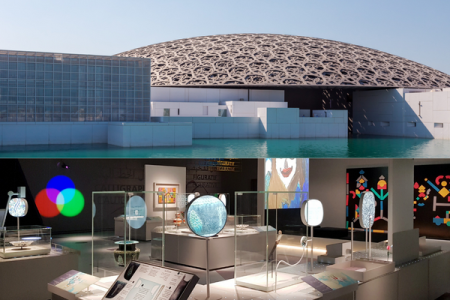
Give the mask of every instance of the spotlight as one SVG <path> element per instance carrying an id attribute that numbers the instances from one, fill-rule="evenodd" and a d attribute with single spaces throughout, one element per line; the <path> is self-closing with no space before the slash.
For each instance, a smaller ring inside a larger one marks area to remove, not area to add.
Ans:
<path id="1" fill-rule="evenodd" d="M 57 167 L 64 169 L 69 169 L 69 166 L 63 162 L 58 162 L 57 165 Z"/>

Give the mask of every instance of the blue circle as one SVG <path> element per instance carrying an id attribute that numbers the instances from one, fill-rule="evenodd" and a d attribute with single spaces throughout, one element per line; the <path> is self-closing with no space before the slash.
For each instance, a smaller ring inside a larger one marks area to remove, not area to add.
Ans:
<path id="1" fill-rule="evenodd" d="M 68 177 L 63 175 L 59 175 L 54 177 L 48 182 L 46 189 L 55 189 L 59 191 L 62 191 L 66 189 L 75 189 L 75 187 L 74 182 Z"/>
<path id="2" fill-rule="evenodd" d="M 145 224 L 147 216 L 147 208 L 145 202 L 142 197 L 138 196 L 134 196 L 129 199 L 127 204 L 126 207 L 126 218 L 128 223 L 132 228 L 136 229 L 140 228 Z"/>
<path id="3" fill-rule="evenodd" d="M 196 235 L 203 237 L 210 237 L 218 234 L 225 226 L 227 219 L 227 212 L 224 203 L 219 199 L 209 195 L 205 195 L 197 198 L 190 202 L 187 212 L 187 216 L 186 220 L 189 227 Z"/>

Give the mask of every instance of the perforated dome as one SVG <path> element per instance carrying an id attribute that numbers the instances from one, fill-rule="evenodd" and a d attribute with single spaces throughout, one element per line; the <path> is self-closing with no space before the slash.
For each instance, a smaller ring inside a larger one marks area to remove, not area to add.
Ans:
<path id="1" fill-rule="evenodd" d="M 434 69 L 406 59 L 373 49 L 335 41 L 298 36 L 270 34 L 231 34 L 229 35 L 216 35 L 177 40 L 143 47 L 117 54 L 119 56 L 144 57 L 151 58 L 151 82 L 153 86 L 230 85 L 323 86 L 388 87 L 403 87 L 436 88 L 450 87 L 450 76 Z"/>

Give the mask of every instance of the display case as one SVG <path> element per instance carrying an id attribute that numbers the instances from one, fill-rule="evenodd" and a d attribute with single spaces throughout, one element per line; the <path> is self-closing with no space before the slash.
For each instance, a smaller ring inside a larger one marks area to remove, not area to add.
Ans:
<path id="1" fill-rule="evenodd" d="M 234 266 L 234 216 L 227 216 L 227 210 L 229 199 L 229 194 L 200 195 L 192 193 L 182 194 L 180 193 L 176 195 L 176 208 L 172 214 L 172 218 L 166 219 L 166 224 L 164 229 L 161 225 L 153 229 L 152 236 L 156 237 L 152 244 L 152 259 L 162 259 L 164 256 L 164 261 L 204 269 L 208 268 L 211 270 Z M 165 237 L 165 247 L 160 246 L 160 241 L 164 231 Z M 220 211 L 219 216 L 214 216 L 218 211 Z"/>
<path id="2" fill-rule="evenodd" d="M 51 250 L 51 227 L 39 226 L 21 226 L 20 229 L 14 227 L 6 227 L 2 228 L 0 242 L 1 240 L 0 257 L 3 258 L 8 258 L 41 255 L 49 254 Z"/>
<path id="3" fill-rule="evenodd" d="M 153 228 L 160 226 L 164 227 L 166 215 L 166 194 L 150 191 L 136 191 L 132 192 L 116 191 L 92 192 L 92 275 L 99 277 L 111 276 L 120 274 L 125 266 L 131 261 L 137 259 L 159 265 L 165 264 L 163 258 L 159 260 L 154 260 L 151 253 L 152 243 L 159 244 L 164 248 L 164 235 L 158 238 L 157 242 L 150 234 Z M 154 203 L 159 204 L 155 207 Z"/>
<path id="4" fill-rule="evenodd" d="M 235 240 L 235 284 L 237 285 L 264 291 L 271 291 L 301 282 L 301 277 L 308 274 L 306 263 L 306 247 L 302 247 L 302 235 L 306 233 L 307 227 L 301 222 L 300 213 L 300 207 L 302 202 L 308 199 L 308 192 L 282 192 L 235 192 L 235 225 L 233 229 Z M 284 234 L 285 230 L 289 234 Z"/>

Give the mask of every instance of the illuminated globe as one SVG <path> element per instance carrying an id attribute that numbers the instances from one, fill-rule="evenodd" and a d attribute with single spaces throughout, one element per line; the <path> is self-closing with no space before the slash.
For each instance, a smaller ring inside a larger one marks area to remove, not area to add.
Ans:
<path id="1" fill-rule="evenodd" d="M 189 227 L 196 235 L 203 237 L 210 237 L 218 234 L 225 226 L 227 219 L 227 212 L 224 203 L 219 199 L 213 196 L 205 195 L 206 196 L 201 196 L 191 201 L 187 211 L 187 216 L 186 220 Z"/>

